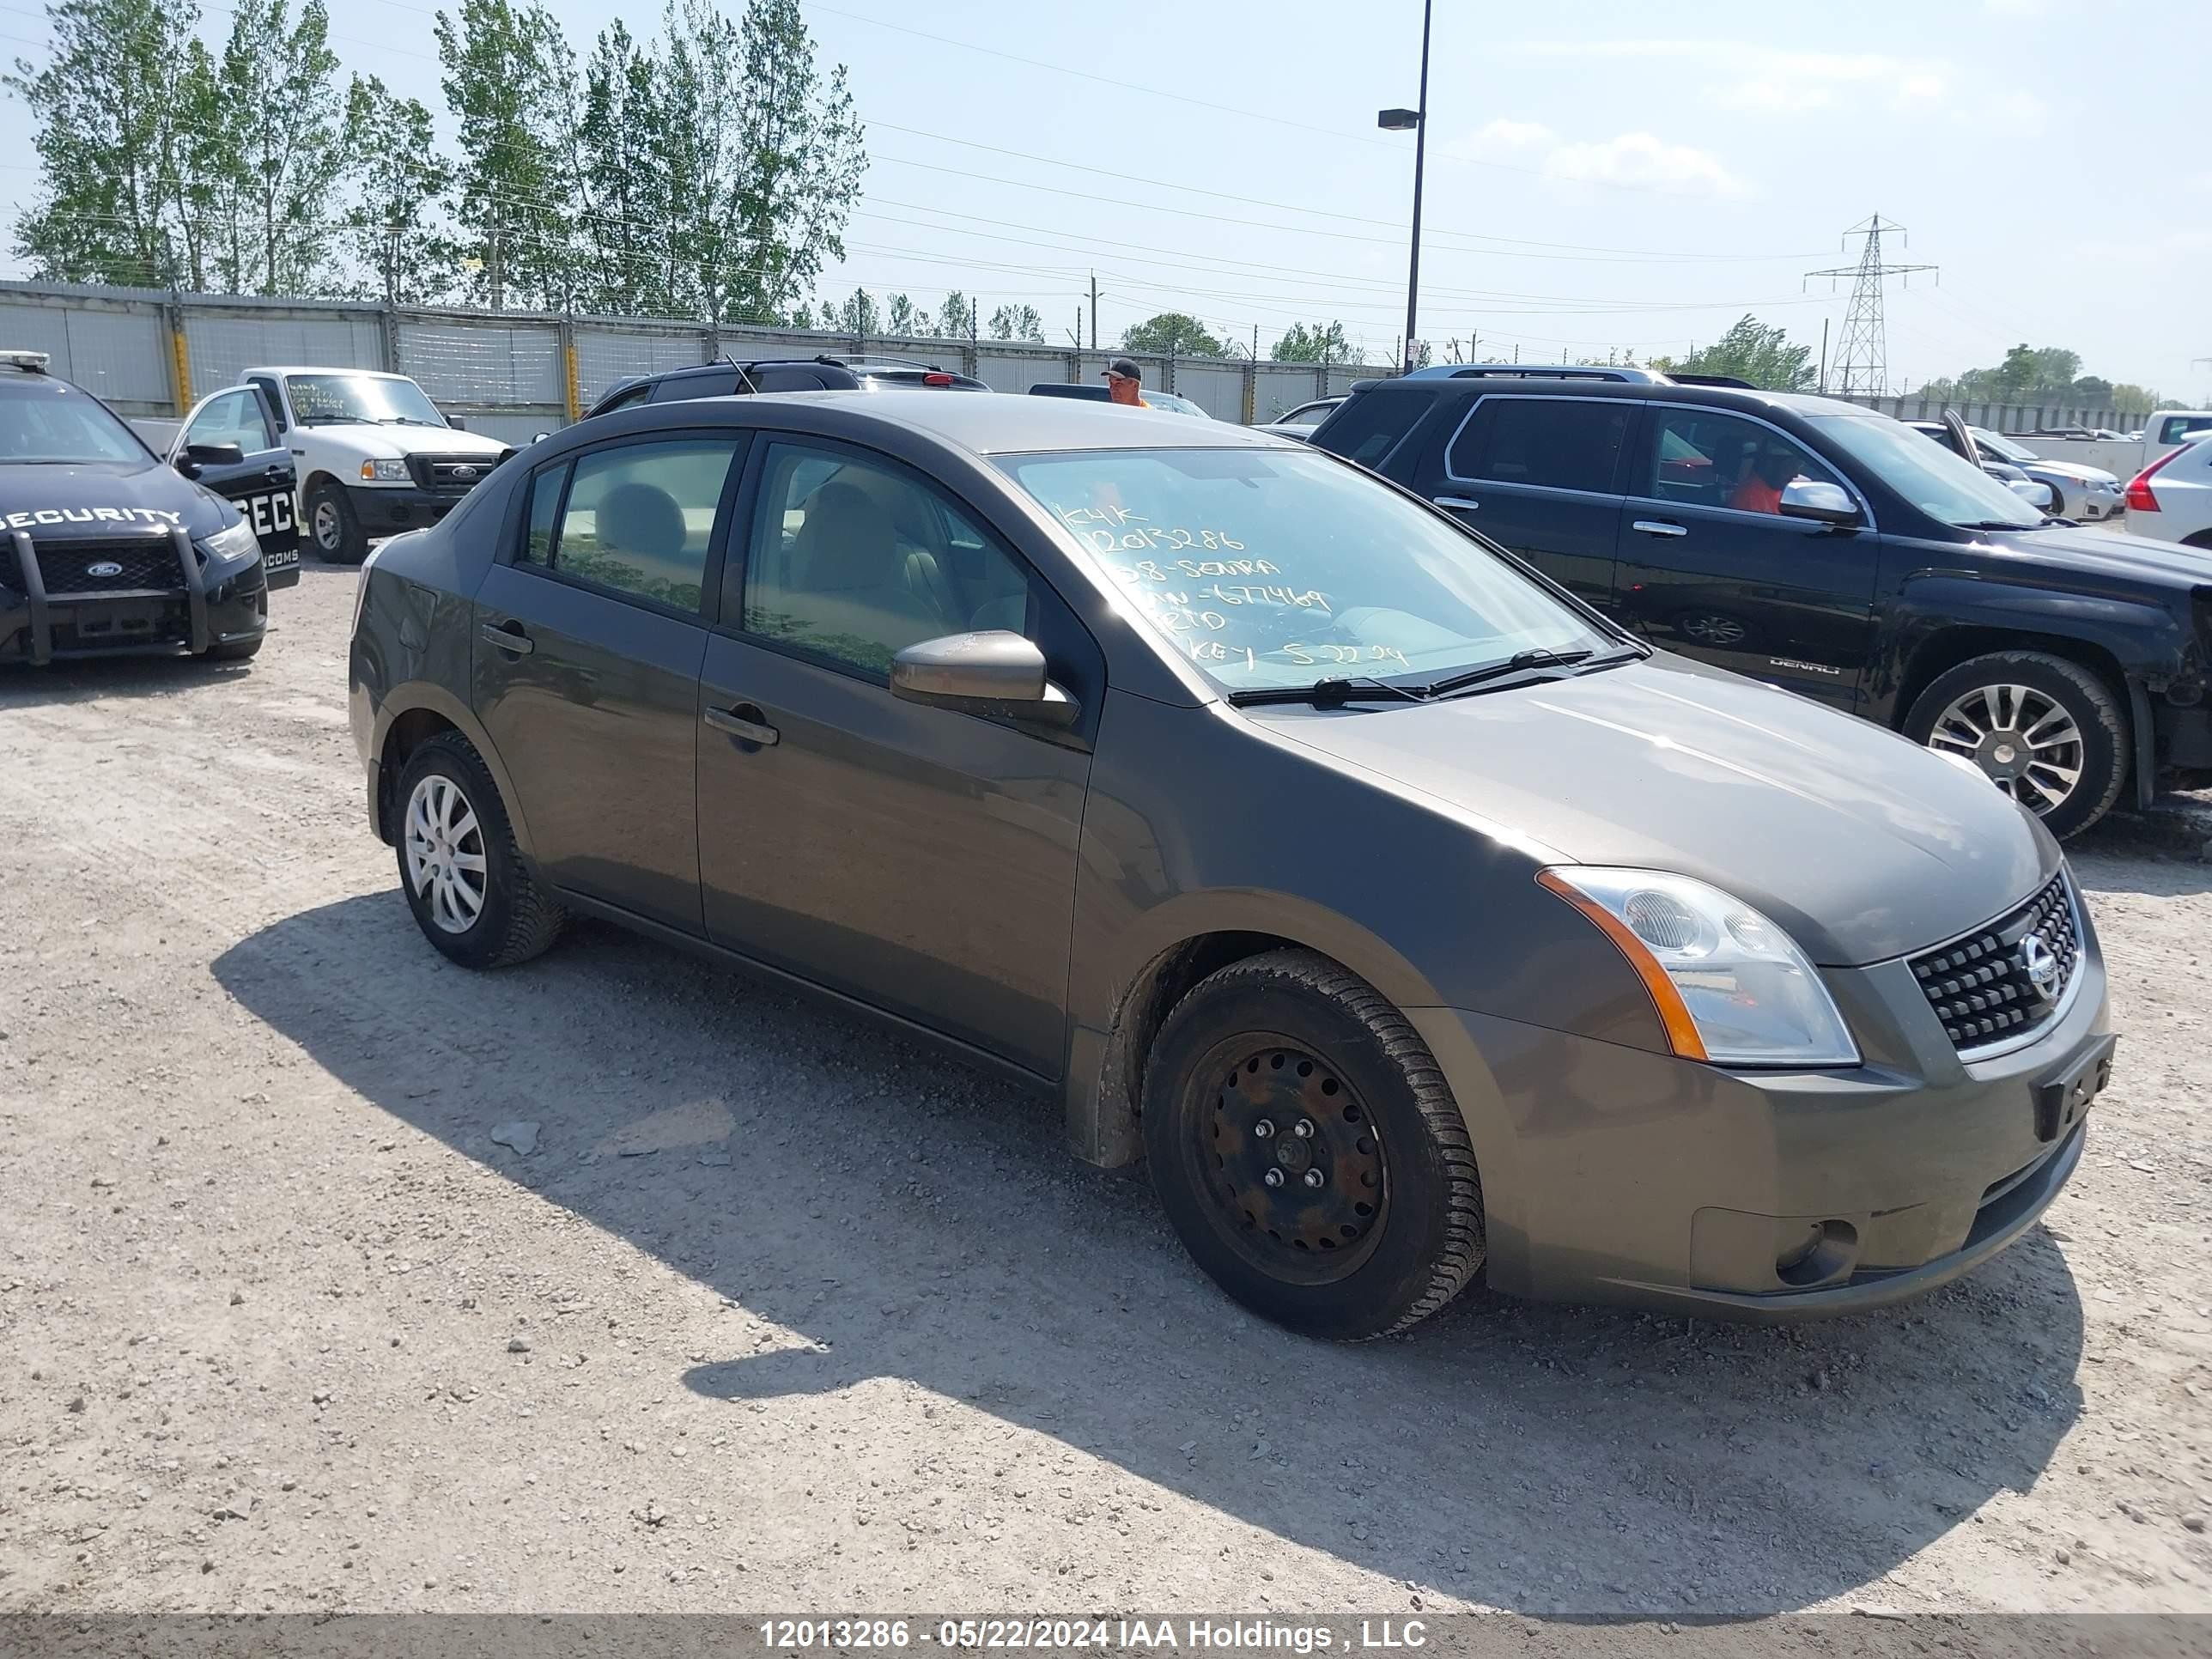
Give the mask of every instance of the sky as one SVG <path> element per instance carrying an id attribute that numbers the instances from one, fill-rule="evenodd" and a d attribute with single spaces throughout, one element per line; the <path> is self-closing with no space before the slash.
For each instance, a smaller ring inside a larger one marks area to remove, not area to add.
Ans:
<path id="1" fill-rule="evenodd" d="M 1419 328 L 1443 356 L 1535 361 L 1687 352 L 1749 312 L 1818 350 L 1825 321 L 1839 345 L 1850 283 L 1805 273 L 1856 264 L 1862 243 L 1844 232 L 1879 214 L 1886 262 L 1936 266 L 1885 284 L 1891 390 L 1998 361 L 2013 343 L 2072 348 L 2088 373 L 2212 404 L 2212 151 L 2201 118 L 2212 5 L 2120 0 L 1954 0 L 1514 5 L 1439 0 L 1433 26 Z M 1420 0 L 1273 0 L 1265 8 L 1222 0 L 935 0 L 925 8 L 880 0 L 803 3 L 824 62 L 847 65 L 871 159 L 842 262 L 823 274 L 821 297 L 899 289 L 933 307 L 947 289 L 1039 309 L 1054 341 L 1090 327 L 1088 286 L 1097 274 L 1100 341 L 1162 310 L 1187 311 L 1265 353 L 1291 322 L 1340 320 L 1370 362 L 1388 361 L 1403 327 L 1414 135 L 1376 130 L 1376 111 L 1419 101 Z M 442 110 L 428 0 L 331 0 L 333 42 L 343 63 Z M 21 204 L 36 186 L 26 111 L 0 100 L 1 199 Z M 648 8 L 607 0 L 548 0 L 580 57 L 617 14 L 642 33 Z M 39 0 L 0 0 L 0 48 L 35 60 L 46 32 Z M 205 0 L 211 42 L 228 28 L 228 0 Z"/>

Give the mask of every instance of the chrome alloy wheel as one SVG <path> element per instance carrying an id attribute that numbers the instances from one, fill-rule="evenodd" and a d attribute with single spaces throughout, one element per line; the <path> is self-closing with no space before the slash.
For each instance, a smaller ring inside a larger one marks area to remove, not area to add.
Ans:
<path id="1" fill-rule="evenodd" d="M 441 932 L 463 934 L 474 926 L 483 911 L 488 890 L 488 866 L 479 820 L 456 782 L 434 772 L 421 780 L 410 798 L 405 816 L 405 854 L 409 879 Z"/>
<path id="2" fill-rule="evenodd" d="M 1970 759 L 2005 793 L 2041 816 L 2055 811 L 2072 796 L 2081 780 L 2087 757 L 2083 736 L 2072 715 L 2050 695 L 2024 685 L 2011 684 L 1976 687 L 1954 701 L 1937 719 L 1927 739 L 1928 747 Z"/>

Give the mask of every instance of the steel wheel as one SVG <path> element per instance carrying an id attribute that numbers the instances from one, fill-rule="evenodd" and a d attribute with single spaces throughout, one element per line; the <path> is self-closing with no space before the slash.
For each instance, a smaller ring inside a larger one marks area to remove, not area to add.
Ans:
<path id="1" fill-rule="evenodd" d="M 467 933 L 482 915 L 488 891 L 488 869 L 483 837 L 477 817 L 459 787 L 450 778 L 434 773 L 421 779 L 409 798 L 404 823 L 404 854 L 409 879 L 438 928 L 450 934 Z"/>
<path id="2" fill-rule="evenodd" d="M 325 556 L 342 554 L 345 539 L 345 530 L 337 502 L 325 495 L 315 502 L 311 517 L 312 533 L 318 547 Z"/>
<path id="3" fill-rule="evenodd" d="M 1929 747 L 1968 757 L 2005 793 L 2040 815 L 2052 812 L 2075 795 L 2085 769 L 2084 738 L 2074 718 L 2053 696 L 2020 684 L 1997 684 L 1973 688 L 1954 700 L 1937 718 L 1926 740 Z"/>
<path id="4" fill-rule="evenodd" d="M 1210 1109 L 1201 1119 L 1201 1162 L 1224 1233 L 1236 1252 L 1277 1279 L 1310 1284 L 1344 1278 L 1366 1261 L 1382 1231 L 1389 1195 L 1387 1169 L 1374 1116 L 1335 1070 L 1300 1047 L 1272 1035 L 1252 1034 L 1218 1045 L 1208 1056 L 1209 1074 L 1220 1078 Z"/>

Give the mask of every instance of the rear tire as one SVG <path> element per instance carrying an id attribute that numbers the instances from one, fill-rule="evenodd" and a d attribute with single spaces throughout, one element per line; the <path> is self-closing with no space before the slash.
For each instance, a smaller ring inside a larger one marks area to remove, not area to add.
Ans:
<path id="1" fill-rule="evenodd" d="M 2118 698 L 2097 674 L 2080 664 L 2045 653 L 2012 650 L 1976 657 L 1937 677 L 1916 700 L 1904 724 L 1904 734 L 1925 745 L 1970 759 L 2004 792 L 2035 812 L 2054 836 L 2063 839 L 2078 834 L 2101 817 L 2117 800 L 2129 769 L 2129 723 Z"/>
<path id="2" fill-rule="evenodd" d="M 368 544 L 343 489 L 327 479 L 311 490 L 306 502 L 308 538 L 319 556 L 332 563 L 358 564 L 366 557 Z"/>
<path id="3" fill-rule="evenodd" d="M 425 741 L 415 750 L 403 770 L 396 794 L 399 819 L 393 832 L 402 890 L 425 938 L 451 960 L 471 969 L 495 969 L 516 964 L 541 954 L 556 940 L 566 919 L 563 909 L 536 881 L 519 852 L 504 805 L 480 756 L 459 732 L 445 732 Z"/>
<path id="4" fill-rule="evenodd" d="M 1481 1190 L 1468 1130 L 1432 1054 L 1401 1013 L 1370 986 L 1339 965 L 1305 950 L 1279 950 L 1231 964 L 1200 982 L 1171 1012 L 1154 1043 L 1144 1085 L 1143 1127 L 1153 1182 L 1171 1224 L 1200 1267 L 1235 1300 L 1302 1334 L 1362 1340 L 1401 1331 L 1444 1305 L 1475 1276 L 1486 1255 Z"/>

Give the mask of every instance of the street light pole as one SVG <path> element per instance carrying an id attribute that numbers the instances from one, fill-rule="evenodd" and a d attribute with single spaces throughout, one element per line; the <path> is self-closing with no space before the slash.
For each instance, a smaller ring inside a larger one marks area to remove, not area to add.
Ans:
<path id="1" fill-rule="evenodd" d="M 1423 184 L 1424 180 L 1426 122 L 1426 94 L 1428 83 L 1432 0 L 1424 0 L 1419 109 L 1392 108 L 1378 112 L 1378 127 L 1387 131 L 1401 131 L 1411 128 L 1416 131 L 1416 161 L 1413 203 L 1407 313 L 1401 372 L 1409 374 L 1414 367 Z"/>

